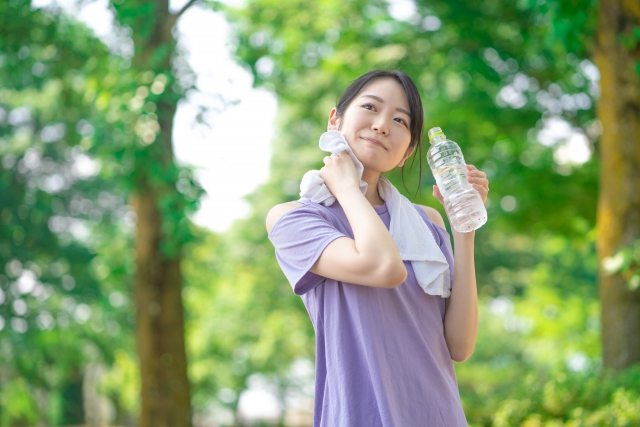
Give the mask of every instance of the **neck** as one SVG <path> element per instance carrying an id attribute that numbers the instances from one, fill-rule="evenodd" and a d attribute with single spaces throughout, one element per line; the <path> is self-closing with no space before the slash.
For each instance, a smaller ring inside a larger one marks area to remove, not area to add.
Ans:
<path id="1" fill-rule="evenodd" d="M 366 199 L 374 206 L 380 206 L 384 204 L 384 200 L 379 196 L 377 188 L 380 177 L 380 172 L 372 171 L 365 169 L 362 175 L 362 180 L 368 184 L 367 190 L 365 196 Z"/>

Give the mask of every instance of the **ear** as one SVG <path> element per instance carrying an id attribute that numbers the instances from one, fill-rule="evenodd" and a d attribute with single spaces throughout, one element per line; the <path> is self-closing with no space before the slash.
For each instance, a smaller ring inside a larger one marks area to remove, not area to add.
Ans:
<path id="1" fill-rule="evenodd" d="M 337 115 L 337 109 L 334 107 L 331 111 L 329 116 L 327 130 L 339 130 L 340 121 Z"/>
<path id="2" fill-rule="evenodd" d="M 400 167 L 404 166 L 405 161 L 412 155 L 415 149 L 415 147 L 411 147 L 407 149 L 407 151 L 398 165 Z"/>

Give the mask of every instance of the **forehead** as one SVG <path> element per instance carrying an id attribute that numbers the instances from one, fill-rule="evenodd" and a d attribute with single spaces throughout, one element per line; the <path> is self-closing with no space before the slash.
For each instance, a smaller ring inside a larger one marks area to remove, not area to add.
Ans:
<path id="1" fill-rule="evenodd" d="M 406 93 L 402 85 L 394 79 L 386 78 L 378 79 L 365 86 L 358 95 L 357 98 L 367 95 L 374 95 L 383 99 L 386 103 L 390 103 L 397 107 L 403 107 L 408 110 L 409 108 L 409 104 Z"/>

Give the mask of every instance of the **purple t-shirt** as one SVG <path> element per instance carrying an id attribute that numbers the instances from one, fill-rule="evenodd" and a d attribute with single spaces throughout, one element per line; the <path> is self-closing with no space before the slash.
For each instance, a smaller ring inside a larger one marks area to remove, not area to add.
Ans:
<path id="1" fill-rule="evenodd" d="M 418 284 L 410 262 L 404 262 L 409 276 L 404 283 L 390 290 L 340 282 L 322 277 L 309 271 L 328 244 L 337 238 L 345 236 L 353 238 L 352 229 L 338 201 L 328 207 L 301 198 L 302 205 L 284 214 L 273 227 L 269 236 L 275 247 L 277 260 L 296 294 L 301 296 L 312 321 L 316 335 L 316 363 L 314 427 L 452 427 L 467 426 L 460 400 L 454 368 L 444 337 L 445 299 L 425 293 Z M 453 257 L 448 233 L 431 222 L 422 209 L 414 205 L 432 233 L 450 265 L 450 272 L 453 279 Z M 383 206 L 374 208 L 388 229 L 391 220 L 387 208 Z"/>

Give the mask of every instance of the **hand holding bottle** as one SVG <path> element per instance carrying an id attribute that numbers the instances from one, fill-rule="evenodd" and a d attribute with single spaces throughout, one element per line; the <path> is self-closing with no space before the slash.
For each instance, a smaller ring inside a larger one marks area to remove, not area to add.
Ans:
<path id="1" fill-rule="evenodd" d="M 472 184 L 473 188 L 478 191 L 484 204 L 486 202 L 489 190 L 489 183 L 486 173 L 477 169 L 474 165 L 468 164 L 466 165 L 467 171 L 467 181 Z M 437 185 L 434 185 L 432 194 L 444 207 L 444 200 L 439 188 Z"/>
<path id="2" fill-rule="evenodd" d="M 437 195 L 434 187 L 434 194 L 443 204 L 449 220 L 453 229 L 458 232 L 465 233 L 478 229 L 487 222 L 487 212 L 484 204 L 488 190 L 488 182 L 485 174 L 474 167 L 469 168 L 465 163 L 463 155 L 457 143 L 447 138 L 439 127 L 435 127 L 429 130 L 428 134 L 431 145 L 427 154 L 427 159 L 437 184 Z"/>

